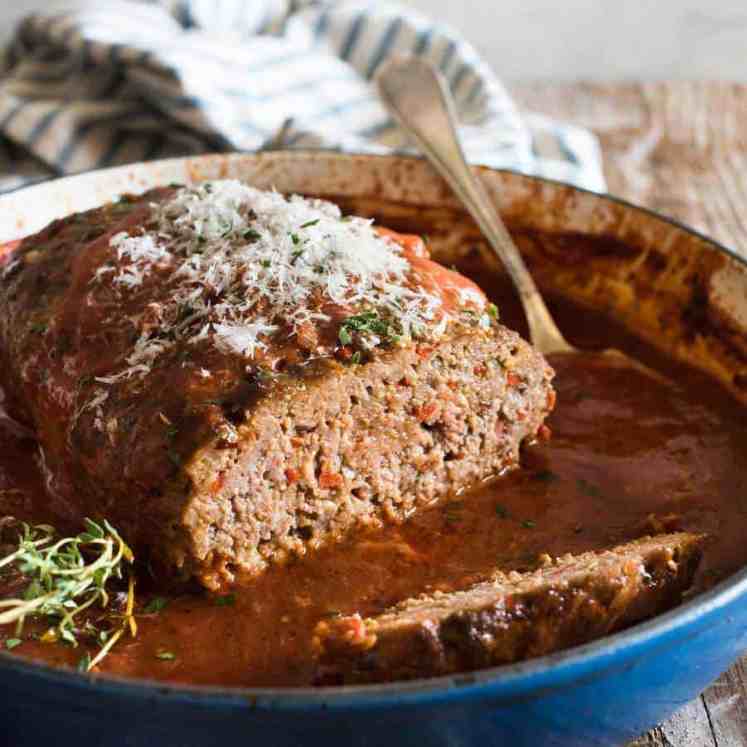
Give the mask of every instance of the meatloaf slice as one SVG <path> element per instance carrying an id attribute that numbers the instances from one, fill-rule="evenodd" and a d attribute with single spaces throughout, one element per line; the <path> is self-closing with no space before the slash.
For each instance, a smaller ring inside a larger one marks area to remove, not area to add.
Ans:
<path id="1" fill-rule="evenodd" d="M 557 558 L 534 572 L 502 574 L 466 590 L 423 596 L 405 601 L 377 617 L 365 619 L 356 614 L 318 623 L 313 642 L 318 655 L 318 680 L 319 684 L 367 683 L 427 677 L 480 669 L 538 656 L 592 640 L 659 613 L 677 604 L 691 584 L 701 553 L 702 536 L 683 532 L 639 539 L 608 551 Z"/>
<path id="2" fill-rule="evenodd" d="M 245 414 L 246 419 L 237 427 L 237 447 L 223 450 L 214 444 L 200 450 L 186 467 L 191 487 L 190 497 L 182 509 L 182 547 L 191 557 L 211 558 L 216 574 L 229 575 L 239 568 L 259 569 L 271 558 L 285 557 L 289 551 L 298 554 L 344 534 L 352 527 L 390 521 L 399 522 L 424 505 L 516 465 L 520 443 L 534 437 L 548 411 L 548 373 L 537 353 L 509 330 L 466 334 L 425 349 L 415 346 L 380 356 L 363 366 L 324 360 L 300 380 L 295 375 L 277 383 L 273 394 Z"/>
<path id="3" fill-rule="evenodd" d="M 472 282 L 430 260 L 421 240 L 376 232 L 365 219 L 343 217 L 330 203 L 258 191 L 235 181 L 214 181 L 190 187 L 161 189 L 56 222 L 23 242 L 0 266 L 0 376 L 13 415 L 36 430 L 47 475 L 51 512 L 67 519 L 105 518 L 117 526 L 141 554 L 149 553 L 159 565 L 215 588 L 260 573 L 268 564 L 336 539 L 355 526 L 402 520 L 425 504 L 516 465 L 521 442 L 535 437 L 553 404 L 552 372 L 540 354 L 497 321 L 497 311 Z"/>

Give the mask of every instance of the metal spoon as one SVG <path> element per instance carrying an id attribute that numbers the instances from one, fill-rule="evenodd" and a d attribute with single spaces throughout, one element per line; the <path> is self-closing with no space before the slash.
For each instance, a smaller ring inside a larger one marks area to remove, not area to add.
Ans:
<path id="1" fill-rule="evenodd" d="M 438 71 L 429 63 L 419 58 L 399 58 L 384 64 L 376 78 L 381 99 L 385 106 L 451 187 L 475 220 L 496 254 L 503 263 L 519 295 L 528 323 L 531 342 L 542 354 L 579 352 L 567 342 L 556 325 L 521 256 L 509 233 L 478 178 L 467 165 L 455 128 L 456 117 L 453 100 L 446 83 Z M 605 350 L 604 354 L 611 353 L 640 369 L 645 367 L 616 350 Z"/>

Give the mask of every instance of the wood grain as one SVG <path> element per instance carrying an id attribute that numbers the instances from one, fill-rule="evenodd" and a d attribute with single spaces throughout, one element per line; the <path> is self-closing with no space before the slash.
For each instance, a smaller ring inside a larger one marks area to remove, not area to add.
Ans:
<path id="1" fill-rule="evenodd" d="M 609 84 L 587 83 L 565 84 L 537 83 L 512 85 L 512 92 L 522 109 L 536 111 L 590 128 L 601 139 L 609 192 L 677 219 L 720 241 L 747 258 L 747 85 L 723 82 L 678 82 Z M 747 745 L 747 656 L 706 691 L 667 722 L 632 743 L 629 747 L 742 747 Z"/>

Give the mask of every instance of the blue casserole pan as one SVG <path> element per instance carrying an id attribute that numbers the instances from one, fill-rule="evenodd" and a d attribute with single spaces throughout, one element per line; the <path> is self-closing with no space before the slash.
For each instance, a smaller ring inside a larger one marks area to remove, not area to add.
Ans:
<path id="1" fill-rule="evenodd" d="M 301 745 L 456 747 L 461 745 L 564 746 L 620 745 L 661 721 L 696 696 L 747 649 L 747 569 L 655 619 L 587 645 L 523 663 L 449 677 L 384 685 L 306 689 L 234 689 L 179 687 L 57 670 L 0 652 L 0 739 L 4 745 L 157 745 L 161 747 L 222 744 Z M 677 223 L 614 198 L 510 172 L 481 169 L 482 178 L 510 225 L 534 232 L 535 240 L 522 247 L 529 255 L 542 252 L 542 235 L 557 233 L 598 238 L 601 254 L 612 240 L 631 249 L 605 260 L 603 277 L 594 262 L 532 256 L 543 287 L 609 313 L 653 345 L 710 373 L 747 404 L 747 362 L 738 344 L 730 348 L 728 340 L 747 336 L 747 262 L 718 244 Z M 178 159 L 123 167 L 44 183 L 0 197 L 0 241 L 34 232 L 54 218 L 99 204 L 121 193 L 176 181 L 222 177 L 243 178 L 261 187 L 328 196 L 361 213 L 374 214 L 384 224 L 427 232 L 434 254 L 447 264 L 480 239 L 443 184 L 423 161 L 411 158 L 287 152 Z M 726 326 L 686 329 L 692 315 L 679 313 L 680 321 L 658 329 L 656 318 L 695 302 L 713 306 L 711 317 Z M 680 268 L 674 280 L 661 283 L 667 266 Z"/>

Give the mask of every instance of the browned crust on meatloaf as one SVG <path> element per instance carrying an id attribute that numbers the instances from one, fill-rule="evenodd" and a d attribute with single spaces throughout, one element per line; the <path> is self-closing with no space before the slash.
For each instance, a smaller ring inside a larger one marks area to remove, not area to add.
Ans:
<path id="1" fill-rule="evenodd" d="M 117 369 L 132 344 L 133 330 L 128 315 L 146 324 L 148 304 L 164 292 L 157 284 L 132 290 L 124 302 L 90 280 L 107 255 L 109 236 L 144 220 L 144 207 L 168 193 L 161 190 L 59 221 L 26 240 L 0 271 L 0 384 L 7 389 L 14 415 L 37 430 L 50 490 L 50 509 L 61 518 L 108 518 L 141 553 L 148 553 L 169 570 L 195 576 L 212 589 L 257 574 L 269 563 L 337 538 L 356 525 L 402 520 L 420 506 L 516 464 L 520 442 L 534 437 L 553 404 L 552 371 L 538 352 L 493 319 L 489 326 L 457 325 L 437 344 L 411 344 L 378 352 L 360 363 L 315 358 L 270 374 L 238 356 L 210 349 L 184 358 L 178 345 L 161 359 L 146 378 L 134 378 L 104 387 L 95 380 Z M 199 377 L 202 366 L 212 371 L 209 379 Z"/>
<path id="2" fill-rule="evenodd" d="M 426 677 L 475 670 L 538 656 L 589 641 L 676 606 L 690 586 L 701 555 L 702 536 L 683 532 L 640 539 L 604 552 L 562 557 L 531 573 L 496 574 L 494 578 L 463 591 L 435 594 L 407 600 L 375 618 L 363 619 L 356 614 L 318 623 L 313 641 L 318 655 L 318 682 L 322 684 L 367 683 Z"/>

